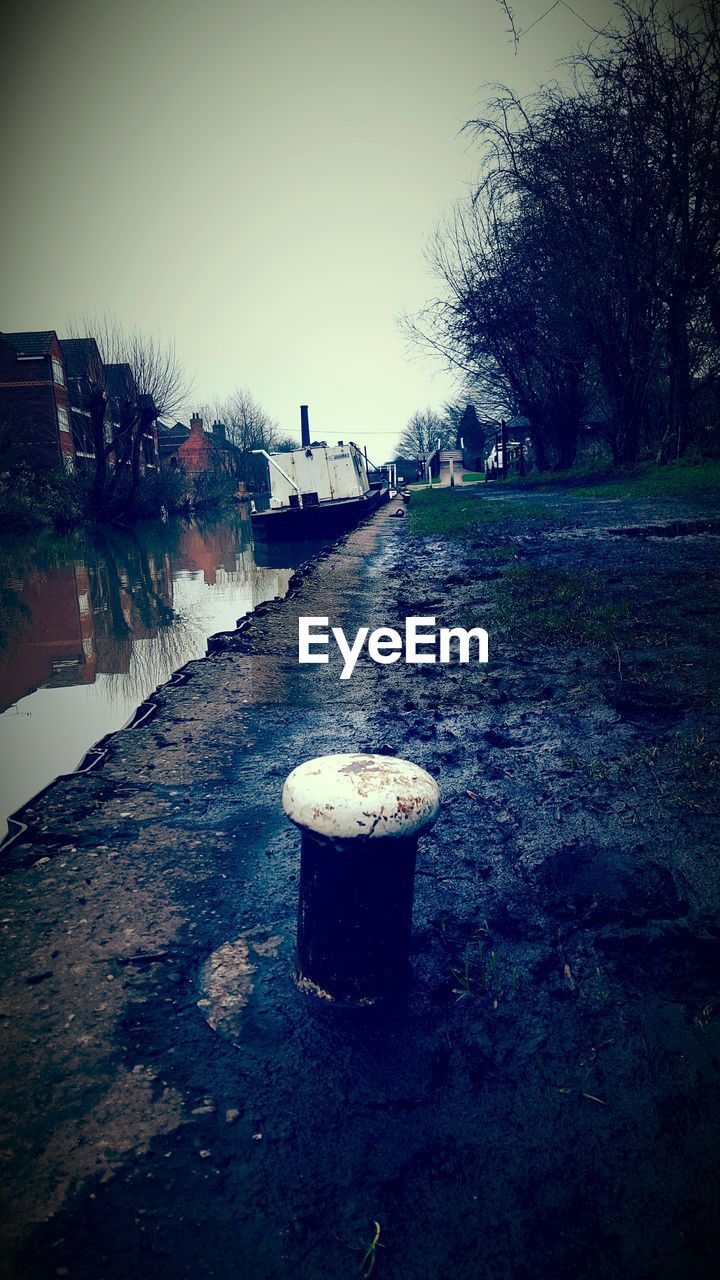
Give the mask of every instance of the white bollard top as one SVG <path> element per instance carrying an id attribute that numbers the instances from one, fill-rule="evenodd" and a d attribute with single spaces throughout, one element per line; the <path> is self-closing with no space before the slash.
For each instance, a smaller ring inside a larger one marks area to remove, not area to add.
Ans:
<path id="1" fill-rule="evenodd" d="M 319 757 L 305 762 L 292 771 L 284 784 L 282 799 L 285 814 L 298 826 L 330 840 L 395 838 L 405 836 L 415 836 L 432 825 L 437 817 L 440 804 L 440 793 L 437 783 L 424 769 L 408 761 L 379 754 L 343 753 Z"/>

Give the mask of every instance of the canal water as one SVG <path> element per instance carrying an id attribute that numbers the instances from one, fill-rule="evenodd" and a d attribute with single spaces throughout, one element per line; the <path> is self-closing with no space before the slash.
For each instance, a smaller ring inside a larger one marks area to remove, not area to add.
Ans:
<path id="1" fill-rule="evenodd" d="M 92 744 L 128 722 L 139 703 L 189 660 L 204 656 L 209 635 L 231 628 L 260 602 L 285 594 L 292 571 L 319 550 L 321 543 L 254 544 L 249 521 L 233 516 L 220 522 L 178 520 L 138 527 L 129 532 L 76 533 L 64 538 L 44 534 L 0 544 L 0 839 L 7 833 L 7 817 L 60 773 L 73 771 Z"/>

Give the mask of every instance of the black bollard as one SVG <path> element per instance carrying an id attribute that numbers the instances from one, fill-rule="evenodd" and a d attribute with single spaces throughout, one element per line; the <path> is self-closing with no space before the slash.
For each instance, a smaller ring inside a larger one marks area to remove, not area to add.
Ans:
<path id="1" fill-rule="evenodd" d="M 298 925 L 298 966 L 296 981 L 300 989 L 326 999 L 355 1006 L 374 1005 L 398 994 L 407 986 L 417 837 L 436 820 L 440 801 L 438 785 L 423 768 L 394 757 L 365 754 L 342 754 L 316 758 L 296 768 L 287 778 L 283 792 L 283 806 L 289 818 L 302 830 L 302 845 Z"/>

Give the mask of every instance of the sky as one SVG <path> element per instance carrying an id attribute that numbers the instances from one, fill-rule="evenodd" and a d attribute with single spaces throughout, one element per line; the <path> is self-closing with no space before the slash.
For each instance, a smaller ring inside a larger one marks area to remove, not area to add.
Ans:
<path id="1" fill-rule="evenodd" d="M 299 405 L 308 403 L 313 438 L 357 440 L 377 463 L 393 455 L 400 432 L 415 410 L 463 399 L 463 389 L 440 363 L 410 347 L 397 321 L 434 297 L 436 285 L 423 256 L 434 226 L 474 180 L 476 157 L 460 127 L 478 112 L 494 80 L 526 93 L 556 73 L 554 64 L 590 34 L 582 19 L 601 26 L 613 12 L 611 0 L 558 3 L 515 47 L 498 0 L 202 0 L 68 0 L 60 7 L 39 1 L 6 19 L 0 61 L 2 183 L 2 298 L 0 330 L 56 329 L 60 336 L 81 317 L 111 312 L 121 324 L 172 340 L 192 387 L 183 412 L 246 387 L 286 434 L 299 436 Z M 552 0 L 513 0 L 517 28 L 527 29 Z"/>

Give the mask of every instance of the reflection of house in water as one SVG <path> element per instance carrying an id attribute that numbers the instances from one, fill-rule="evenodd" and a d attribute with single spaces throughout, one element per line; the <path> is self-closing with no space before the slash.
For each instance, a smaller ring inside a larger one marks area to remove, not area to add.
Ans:
<path id="1" fill-rule="evenodd" d="M 229 526 L 222 526 L 209 529 L 202 529 L 195 525 L 188 525 L 183 531 L 178 552 L 173 557 L 173 570 L 195 573 L 202 572 L 204 580 L 210 586 L 215 585 L 219 570 L 233 575 L 242 565 L 242 555 L 239 551 L 236 530 Z"/>
<path id="2" fill-rule="evenodd" d="M 126 674 L 130 669 L 134 641 L 153 638 L 172 618 L 172 581 L 169 555 L 165 551 L 155 554 L 124 538 L 104 548 L 104 554 L 88 552 L 87 563 L 76 559 L 62 566 L 45 569 L 34 568 L 22 576 L 5 575 L 5 586 L 15 595 L 12 630 L 5 643 L 0 673 L 0 711 L 39 687 L 54 688 L 93 683 L 98 675 Z"/>
<path id="3" fill-rule="evenodd" d="M 44 566 L 47 549 L 33 550 L 30 570 L 20 571 L 17 562 L 4 570 L 5 598 L 4 639 L 0 638 L 0 712 L 38 688 L 94 684 L 98 677 L 126 676 L 123 695 L 134 705 L 188 659 L 202 656 L 208 633 L 232 627 L 237 619 L 261 601 L 285 593 L 292 569 L 256 566 L 246 527 L 236 523 L 210 526 L 184 524 L 149 538 L 107 533 L 99 542 L 74 540 L 67 563 Z"/>
<path id="4" fill-rule="evenodd" d="M 0 709 L 5 709 L 34 688 L 94 683 L 97 669 L 97 658 L 94 640 L 94 622 L 88 570 L 83 564 L 71 564 L 46 571 L 35 570 L 20 581 L 6 584 L 16 588 L 23 620 L 14 632 L 0 668 Z"/>
<path id="5" fill-rule="evenodd" d="M 238 599 L 238 607 L 249 611 L 259 602 L 285 593 L 292 570 L 257 566 L 254 557 L 250 530 L 239 525 L 204 527 L 190 524 L 183 530 L 178 551 L 172 556 L 173 572 L 202 576 L 205 584 L 212 587 L 232 587 L 236 591 L 245 584 L 246 589 Z"/>

